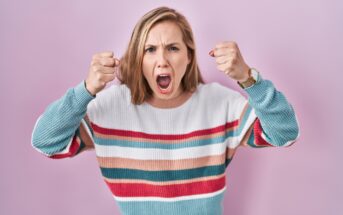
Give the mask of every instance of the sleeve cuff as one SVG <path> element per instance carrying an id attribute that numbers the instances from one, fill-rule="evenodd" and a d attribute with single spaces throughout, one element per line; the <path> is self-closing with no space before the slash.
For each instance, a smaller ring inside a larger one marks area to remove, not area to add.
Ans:
<path id="1" fill-rule="evenodd" d="M 265 80 L 259 75 L 259 78 L 257 82 L 253 85 L 252 86 L 245 89 L 244 90 L 248 95 L 249 96 L 249 100 L 254 102 L 258 102 L 264 99 L 266 95 L 269 92 L 275 89 L 271 81 Z"/>
<path id="2" fill-rule="evenodd" d="M 83 81 L 77 85 L 74 89 L 75 96 L 80 103 L 83 104 L 87 104 L 97 96 L 95 96 L 91 95 L 86 88 L 85 85 L 84 81 Z"/>

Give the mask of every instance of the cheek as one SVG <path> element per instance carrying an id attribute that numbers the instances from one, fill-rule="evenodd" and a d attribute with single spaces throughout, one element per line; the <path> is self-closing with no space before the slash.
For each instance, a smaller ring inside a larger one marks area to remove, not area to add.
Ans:
<path id="1" fill-rule="evenodd" d="M 142 65 L 142 69 L 144 77 L 147 79 L 149 78 L 150 75 L 151 77 L 152 69 L 151 67 L 153 66 L 150 65 L 148 60 L 147 59 L 143 59 Z"/>
<path id="2" fill-rule="evenodd" d="M 176 65 L 176 67 L 178 75 L 183 76 L 185 74 L 188 64 L 188 59 L 186 58 L 183 58 L 179 59 L 179 60 Z M 181 76 L 180 79 L 182 78 Z"/>
<path id="3" fill-rule="evenodd" d="M 151 63 L 152 62 L 146 59 L 143 59 L 142 66 L 142 72 L 144 77 L 148 83 L 148 84 L 152 89 L 155 84 L 155 81 L 153 77 L 153 64 Z"/>

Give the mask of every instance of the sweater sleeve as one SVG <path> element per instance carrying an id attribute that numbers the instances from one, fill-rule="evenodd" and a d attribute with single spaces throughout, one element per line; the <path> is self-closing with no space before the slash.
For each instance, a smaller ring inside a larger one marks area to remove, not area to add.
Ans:
<path id="1" fill-rule="evenodd" d="M 272 82 L 267 80 L 263 80 L 261 76 L 257 83 L 251 87 L 245 89 L 249 97 L 248 99 L 250 107 L 251 105 L 257 117 L 247 137 L 247 144 L 252 147 L 281 146 L 289 146 L 297 140 L 299 136 L 299 127 L 293 107 L 291 105 L 283 94 L 276 90 Z"/>
<path id="2" fill-rule="evenodd" d="M 84 82 L 82 82 L 74 88 L 69 89 L 64 96 L 49 105 L 44 112 L 38 119 L 33 129 L 31 143 L 36 150 L 51 158 L 61 158 L 72 157 L 89 148 L 89 146 L 93 145 L 93 132 L 86 114 L 87 112 L 87 107 L 89 103 L 94 97 L 89 93 L 85 87 Z"/>

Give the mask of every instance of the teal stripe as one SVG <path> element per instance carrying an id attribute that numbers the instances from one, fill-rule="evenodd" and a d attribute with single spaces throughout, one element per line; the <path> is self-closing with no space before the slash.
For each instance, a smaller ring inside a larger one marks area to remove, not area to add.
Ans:
<path id="1" fill-rule="evenodd" d="M 102 175 L 107 178 L 114 179 L 137 179 L 153 181 L 162 181 L 183 180 L 197 178 L 201 177 L 219 175 L 224 173 L 226 167 L 225 162 L 224 164 L 197 168 L 182 170 L 175 170 L 153 171 L 148 171 L 131 169 L 121 168 L 101 168 Z"/>
<path id="2" fill-rule="evenodd" d="M 244 128 L 249 117 L 252 110 L 252 108 L 249 104 L 246 111 L 247 112 L 245 112 L 241 121 L 238 128 L 233 131 L 235 133 L 231 136 L 239 136 Z"/>
<path id="3" fill-rule="evenodd" d="M 193 140 L 181 143 L 172 144 L 168 143 L 149 142 L 131 141 L 127 140 L 123 140 L 107 139 L 101 138 L 94 136 L 94 140 L 98 145 L 113 146 L 127 147 L 134 148 L 147 148 L 168 149 L 175 149 L 192 147 L 203 146 L 213 144 L 221 143 L 225 141 L 225 136 L 220 136 L 215 138 L 211 138 L 199 140 Z"/>
<path id="4" fill-rule="evenodd" d="M 121 214 L 130 215 L 165 215 L 175 215 L 179 214 L 186 215 L 199 215 L 204 214 L 217 215 L 221 215 L 223 210 L 223 205 L 222 205 L 224 193 L 219 194 L 219 195 L 207 198 L 196 199 L 192 200 L 187 200 L 172 202 L 150 201 L 132 201 L 128 202 L 118 201 L 117 202 L 121 211 Z"/>
<path id="5" fill-rule="evenodd" d="M 252 147 L 256 148 L 258 147 L 254 144 L 255 134 L 254 136 L 254 132 L 255 131 L 251 132 L 251 134 L 248 140 L 247 144 Z"/>
<path id="6" fill-rule="evenodd" d="M 225 164 L 226 167 L 229 165 L 232 159 L 228 159 L 227 157 Z"/>
<path id="7" fill-rule="evenodd" d="M 76 155 L 80 153 L 86 146 L 84 142 L 82 141 L 81 141 L 79 149 L 77 150 Z"/>

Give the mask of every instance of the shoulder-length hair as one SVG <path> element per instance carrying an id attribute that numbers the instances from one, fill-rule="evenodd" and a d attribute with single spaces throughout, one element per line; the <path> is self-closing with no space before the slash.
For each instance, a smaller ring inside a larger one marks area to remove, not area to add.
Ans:
<path id="1" fill-rule="evenodd" d="M 129 88 L 131 92 L 131 102 L 134 104 L 141 104 L 147 99 L 152 96 L 152 91 L 146 79 L 144 78 L 142 70 L 142 63 L 144 55 L 144 48 L 148 33 L 153 26 L 163 21 L 172 21 L 178 25 L 183 35 L 183 42 L 186 44 L 190 61 L 187 67 L 184 77 L 182 78 L 181 85 L 184 91 L 194 92 L 199 84 L 204 82 L 199 69 L 196 57 L 195 48 L 195 44 L 192 30 L 186 18 L 181 14 L 173 9 L 165 7 L 159 7 L 147 13 L 139 20 L 134 29 L 127 49 L 120 63 L 120 67 L 119 80 Z"/>

